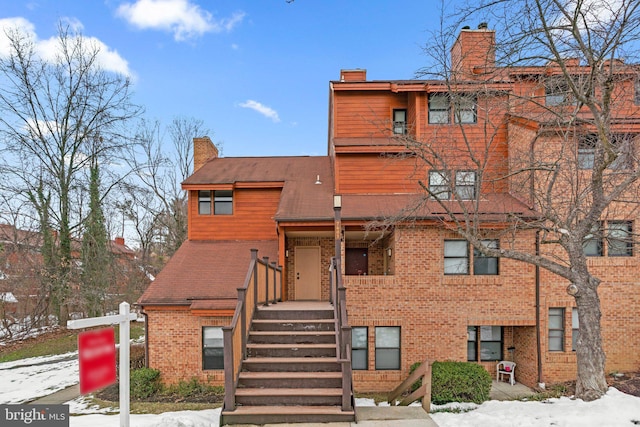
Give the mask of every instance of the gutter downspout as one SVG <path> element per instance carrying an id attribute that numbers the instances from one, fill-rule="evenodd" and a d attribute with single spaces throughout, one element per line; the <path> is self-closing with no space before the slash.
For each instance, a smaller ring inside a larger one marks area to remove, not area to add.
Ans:
<path id="1" fill-rule="evenodd" d="M 142 313 L 143 314 L 145 321 L 144 331 L 145 333 L 145 367 L 149 369 L 149 347 L 148 326 L 148 315 L 143 308 Z"/>
<path id="2" fill-rule="evenodd" d="M 542 367 L 541 344 L 540 315 L 540 265 L 535 265 L 535 298 L 536 320 L 536 335 L 537 357 L 537 382 L 539 385 L 543 384 L 542 377 Z M 536 256 L 540 256 L 540 231 L 536 230 L 535 249 Z"/>

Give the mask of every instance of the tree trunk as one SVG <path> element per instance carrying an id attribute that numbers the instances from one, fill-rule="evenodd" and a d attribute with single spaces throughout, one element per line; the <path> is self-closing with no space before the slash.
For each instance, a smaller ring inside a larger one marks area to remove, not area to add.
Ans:
<path id="1" fill-rule="evenodd" d="M 606 392 L 608 387 L 605 377 L 605 361 L 606 357 L 602 347 L 600 302 L 597 292 L 599 281 L 592 277 L 587 277 L 581 285 L 575 284 L 579 290 L 575 297 L 578 309 L 579 323 L 579 338 L 576 345 L 577 357 L 577 372 L 576 397 L 588 401 L 593 401 L 603 396 Z"/>

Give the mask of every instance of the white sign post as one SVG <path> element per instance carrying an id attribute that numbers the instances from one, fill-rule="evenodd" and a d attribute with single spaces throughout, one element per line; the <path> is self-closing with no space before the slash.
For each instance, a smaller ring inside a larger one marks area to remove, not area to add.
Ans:
<path id="1" fill-rule="evenodd" d="M 119 307 L 119 315 L 115 315 L 83 319 L 67 321 L 67 329 L 79 329 L 98 326 L 111 325 L 119 323 L 119 330 L 120 344 L 119 355 L 120 359 L 119 364 L 120 378 L 119 382 L 120 414 L 120 427 L 129 427 L 130 399 L 130 371 L 129 367 L 130 361 L 130 321 L 137 318 L 136 313 L 130 313 L 130 305 L 126 302 L 122 302 Z"/>

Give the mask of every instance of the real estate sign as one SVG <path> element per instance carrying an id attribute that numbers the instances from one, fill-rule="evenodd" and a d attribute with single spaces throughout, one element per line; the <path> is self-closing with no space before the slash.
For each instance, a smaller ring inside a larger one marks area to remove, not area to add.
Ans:
<path id="1" fill-rule="evenodd" d="M 116 383 L 116 362 L 115 335 L 113 327 L 98 330 L 83 332 L 78 335 L 79 362 L 80 378 L 80 393 L 85 394 Z"/>

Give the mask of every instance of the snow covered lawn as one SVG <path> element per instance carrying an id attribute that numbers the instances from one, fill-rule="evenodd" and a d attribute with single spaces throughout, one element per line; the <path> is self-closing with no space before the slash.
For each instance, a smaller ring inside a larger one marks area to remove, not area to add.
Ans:
<path id="1" fill-rule="evenodd" d="M 591 403 L 566 398 L 552 399 L 545 402 L 510 402 L 490 401 L 478 406 L 471 404 L 452 404 L 433 408 L 434 410 L 459 407 L 476 408 L 468 412 L 460 413 L 432 413 L 433 420 L 441 427 L 588 427 L 632 427 L 640 424 L 640 399 L 611 388 L 603 398 Z M 23 403 L 78 383 L 77 352 L 55 356 L 34 358 L 0 364 L 0 403 Z M 218 427 L 219 409 L 173 412 L 156 415 L 131 415 L 131 427 Z M 113 410 L 90 407 L 83 397 L 68 402 L 71 414 L 70 427 L 111 427 L 119 424 L 119 415 Z M 357 399 L 357 406 L 372 406 L 374 401 L 367 399 Z"/>

